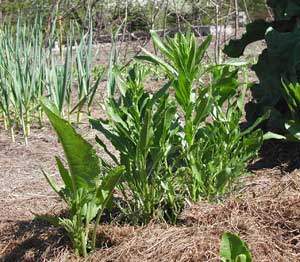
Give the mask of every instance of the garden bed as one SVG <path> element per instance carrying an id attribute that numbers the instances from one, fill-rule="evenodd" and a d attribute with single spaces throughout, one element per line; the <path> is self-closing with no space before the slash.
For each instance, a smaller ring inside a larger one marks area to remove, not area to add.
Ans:
<path id="1" fill-rule="evenodd" d="M 205 202 L 186 207 L 180 218 L 180 222 L 175 226 L 153 220 L 148 226 L 133 226 L 122 223 L 116 219 L 112 221 L 102 221 L 99 227 L 98 237 L 101 243 L 96 252 L 89 257 L 87 261 L 218 261 L 219 240 L 222 233 L 227 230 L 237 233 L 246 240 L 254 256 L 254 261 L 266 262 L 273 261 L 300 261 L 300 173 L 296 170 L 299 168 L 300 150 L 297 144 L 290 143 L 268 142 L 263 146 L 258 159 L 253 162 L 249 168 L 252 175 L 244 178 L 240 187 L 227 199 L 218 203 L 209 203 Z M 53 153 L 62 154 L 61 148 L 54 133 L 48 125 L 42 131 L 35 127 L 29 141 L 31 147 L 26 147 L 18 142 L 14 144 L 10 143 L 3 131 L 0 132 L 0 156 L 1 176 L 0 185 L 2 189 L 0 195 L 0 260 L 9 262 L 24 261 L 28 262 L 47 261 L 59 262 L 66 261 L 81 261 L 73 254 L 69 241 L 60 230 L 56 229 L 48 223 L 35 219 L 33 213 L 44 214 L 58 214 L 65 211 L 65 207 L 48 186 L 41 172 L 41 167 L 47 170 L 52 174 L 56 173 Z M 81 134 L 89 134 L 88 138 L 92 141 L 93 133 L 86 125 L 80 128 Z M 23 141 L 20 136 L 16 141 Z"/>

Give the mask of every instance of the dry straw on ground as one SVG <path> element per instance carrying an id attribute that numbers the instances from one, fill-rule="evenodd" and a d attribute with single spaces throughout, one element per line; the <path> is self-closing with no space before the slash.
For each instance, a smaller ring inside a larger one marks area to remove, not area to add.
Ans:
<path id="1" fill-rule="evenodd" d="M 218 255 L 220 236 L 225 231 L 231 231 L 238 234 L 247 241 L 254 257 L 254 262 L 300 262 L 300 174 L 297 170 L 300 166 L 300 150 L 298 144 L 271 142 L 263 147 L 260 157 L 250 168 L 254 175 L 244 178 L 241 185 L 232 196 L 216 203 L 203 202 L 196 205 L 187 206 L 180 219 L 180 223 L 175 226 L 154 222 L 142 227 L 114 223 L 110 224 L 100 224 L 99 229 L 99 241 L 97 251 L 89 256 L 87 261 L 122 261 L 126 262 L 149 261 L 192 261 L 209 262 L 220 261 Z M 0 185 L 0 262 L 84 262 L 73 254 L 68 240 L 61 231 L 56 229 L 48 224 L 34 219 L 30 211 L 41 214 L 46 213 L 59 213 L 63 208 L 45 181 L 40 171 L 41 165 L 53 174 L 57 173 L 53 158 L 53 153 L 62 154 L 61 149 L 53 132 L 46 128 L 41 136 L 39 130 L 35 131 L 30 139 L 30 147 L 26 149 L 18 144 L 10 144 L 0 131 L 0 164 L 1 168 Z M 80 130 L 84 133 L 92 134 L 90 130 Z"/>
<path id="2" fill-rule="evenodd" d="M 218 254 L 219 241 L 221 234 L 225 231 L 231 231 L 237 233 L 248 242 L 254 257 L 254 261 L 267 262 L 273 261 L 275 262 L 300 261 L 300 174 L 296 171 L 282 177 L 276 169 L 273 174 L 260 171 L 255 178 L 247 178 L 240 196 L 232 197 L 225 202 L 216 204 L 203 202 L 186 208 L 182 216 L 180 225 L 172 226 L 154 222 L 144 227 L 135 227 L 127 225 L 100 225 L 99 230 L 99 235 L 102 245 L 95 253 L 90 255 L 87 261 L 205 261 L 219 261 Z M 1 256 L 3 261 L 50 261 L 57 262 L 70 261 L 81 261 L 73 255 L 66 238 L 58 231 L 44 223 L 35 221 L 30 224 L 17 223 L 2 229 L 0 241 Z"/>

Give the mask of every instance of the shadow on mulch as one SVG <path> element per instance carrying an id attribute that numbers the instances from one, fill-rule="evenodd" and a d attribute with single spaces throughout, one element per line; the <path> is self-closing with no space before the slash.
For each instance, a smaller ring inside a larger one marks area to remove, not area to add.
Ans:
<path id="1" fill-rule="evenodd" d="M 248 169 L 251 171 L 254 171 L 267 168 L 270 169 L 277 167 L 283 171 L 289 173 L 295 170 L 300 168 L 300 142 L 288 142 L 277 140 L 272 140 L 264 143 L 260 151 L 259 155 L 259 159 L 253 163 L 249 165 Z"/>
<path id="2" fill-rule="evenodd" d="M 57 258 L 58 254 L 67 250 L 70 255 L 76 257 L 72 250 L 72 244 L 63 229 L 55 227 L 48 222 L 39 218 L 32 219 L 34 220 L 11 222 L 13 221 L 4 221 L 5 226 L 0 229 L 0 262 L 18 262 L 22 261 L 31 262 L 42 262 Z M 114 243 L 110 236 L 101 232 L 97 232 L 97 240 L 96 245 L 97 249 L 103 249 L 112 247 Z M 100 221 L 105 224 L 113 221 L 115 218 L 104 212 L 104 215 Z M 55 215 L 61 217 L 68 217 L 68 211 L 64 210 L 59 214 Z"/>
<path id="3" fill-rule="evenodd" d="M 66 236 L 63 233 L 63 231 L 55 228 L 47 222 L 39 219 L 33 219 L 35 220 L 23 221 L 18 221 L 4 228 L 3 233 L 1 236 L 0 242 L 7 244 L 0 260 L 4 262 L 14 262 L 19 261 L 34 262 L 43 261 L 43 257 L 52 258 L 56 256 L 57 252 L 63 248 L 70 245 L 70 243 Z"/>

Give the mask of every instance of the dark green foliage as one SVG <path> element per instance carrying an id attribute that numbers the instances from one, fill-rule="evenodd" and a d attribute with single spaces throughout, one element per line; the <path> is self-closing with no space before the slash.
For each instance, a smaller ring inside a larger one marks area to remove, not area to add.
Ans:
<path id="1" fill-rule="evenodd" d="M 284 99 L 284 91 L 281 80 L 283 77 L 290 82 L 295 83 L 299 81 L 300 75 L 299 65 L 300 59 L 299 45 L 300 33 L 299 27 L 297 22 L 300 16 L 300 3 L 292 0 L 271 0 L 267 2 L 274 12 L 275 20 L 270 22 L 259 20 L 255 21 L 247 26 L 247 31 L 240 40 L 231 40 L 224 50 L 225 53 L 231 57 L 238 57 L 242 55 L 247 45 L 258 40 L 266 39 L 267 47 L 259 57 L 257 64 L 252 67 L 259 79 L 259 84 L 252 87 L 252 91 L 254 100 L 247 105 L 247 116 L 248 120 L 253 121 L 271 107 L 276 113 L 270 115 L 277 120 L 277 125 L 282 127 L 282 122 L 278 118 L 278 112 L 286 116 L 288 112 L 288 106 Z"/>

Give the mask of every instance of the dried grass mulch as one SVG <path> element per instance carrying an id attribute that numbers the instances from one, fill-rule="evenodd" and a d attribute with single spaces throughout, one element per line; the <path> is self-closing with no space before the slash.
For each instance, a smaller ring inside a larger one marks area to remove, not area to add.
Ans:
<path id="1" fill-rule="evenodd" d="M 90 255 L 86 261 L 175 261 L 219 261 L 218 252 L 221 233 L 225 231 L 231 231 L 240 235 L 248 244 L 253 254 L 254 261 L 265 262 L 296 262 L 300 260 L 300 174 L 297 170 L 284 176 L 276 168 L 272 174 L 269 169 L 266 174 L 262 169 L 253 177 L 245 179 L 241 192 L 225 202 L 219 203 L 201 203 L 186 208 L 182 216 L 180 225 L 174 226 L 154 222 L 144 227 L 136 227 L 128 225 L 99 225 L 99 241 L 101 245 L 96 252 Z M 76 257 L 69 246 L 69 242 L 60 230 L 55 229 L 44 222 L 33 220 L 6 225 L 2 225 L 0 232 L 0 261 L 7 262 L 25 261 L 30 262 L 46 261 L 61 262 L 74 262 L 85 261 Z"/>

